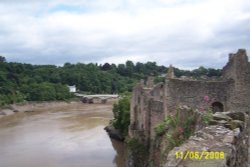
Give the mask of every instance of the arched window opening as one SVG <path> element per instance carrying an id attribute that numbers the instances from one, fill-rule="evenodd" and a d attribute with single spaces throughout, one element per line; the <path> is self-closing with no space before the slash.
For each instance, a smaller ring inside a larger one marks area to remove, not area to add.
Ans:
<path id="1" fill-rule="evenodd" d="M 212 107 L 213 113 L 218 112 L 223 112 L 224 111 L 224 107 L 222 103 L 220 102 L 214 102 L 213 104 L 212 102 Z"/>

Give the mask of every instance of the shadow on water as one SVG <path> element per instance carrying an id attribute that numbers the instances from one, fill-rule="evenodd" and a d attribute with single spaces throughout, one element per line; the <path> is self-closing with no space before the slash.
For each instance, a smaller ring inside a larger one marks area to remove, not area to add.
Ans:
<path id="1" fill-rule="evenodd" d="M 125 154 L 124 143 L 113 139 L 111 139 L 111 141 L 112 145 L 116 152 L 116 154 L 114 158 L 113 163 L 116 164 L 117 167 L 125 167 Z"/>

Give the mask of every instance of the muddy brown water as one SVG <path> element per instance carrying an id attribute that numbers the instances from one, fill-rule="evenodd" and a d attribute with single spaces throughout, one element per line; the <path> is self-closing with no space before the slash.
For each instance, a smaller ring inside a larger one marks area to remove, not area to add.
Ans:
<path id="1" fill-rule="evenodd" d="M 4 117 L 0 119 L 0 167 L 124 167 L 124 148 L 123 144 L 117 141 L 111 140 L 107 134 L 103 129 L 108 124 L 110 119 L 112 119 L 112 104 L 84 104 L 79 103 L 66 106 L 62 108 L 55 107 L 48 110 L 30 113 L 17 113 L 13 115 Z"/>

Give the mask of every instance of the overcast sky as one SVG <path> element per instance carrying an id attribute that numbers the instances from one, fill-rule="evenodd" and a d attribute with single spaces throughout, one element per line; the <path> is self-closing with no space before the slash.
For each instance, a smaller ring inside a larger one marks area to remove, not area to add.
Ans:
<path id="1" fill-rule="evenodd" d="M 250 54 L 250 0 L 69 0 L 0 0 L 0 55 L 5 56 L 8 61 L 22 62 L 36 64 L 52 64 L 61 65 L 66 62 L 77 63 L 75 62 L 87 63 L 91 62 L 96 63 L 125 63 L 126 59 L 138 62 L 156 61 L 160 65 L 167 65 L 172 64 L 177 67 L 182 68 L 195 68 L 200 66 L 220 68 L 228 61 L 228 53 L 235 52 L 240 48 L 246 48 Z"/>

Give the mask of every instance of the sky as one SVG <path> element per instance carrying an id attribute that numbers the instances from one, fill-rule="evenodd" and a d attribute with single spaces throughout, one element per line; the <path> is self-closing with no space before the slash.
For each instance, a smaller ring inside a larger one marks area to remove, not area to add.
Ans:
<path id="1" fill-rule="evenodd" d="M 240 48 L 246 48 L 250 53 L 250 0 L 244 0 L 137 0 L 29 0 L 0 0 L 0 55 L 6 57 L 7 61 L 36 64 L 49 64 L 62 65 L 66 62 L 75 63 L 94 63 L 103 64 L 107 62 L 116 64 L 124 63 L 128 60 L 139 62 L 155 61 L 159 65 L 163 65 L 167 66 L 171 64 L 176 67 L 187 69 L 192 69 L 200 66 L 216 68 L 222 68 L 227 62 L 229 53 L 235 53 Z"/>

